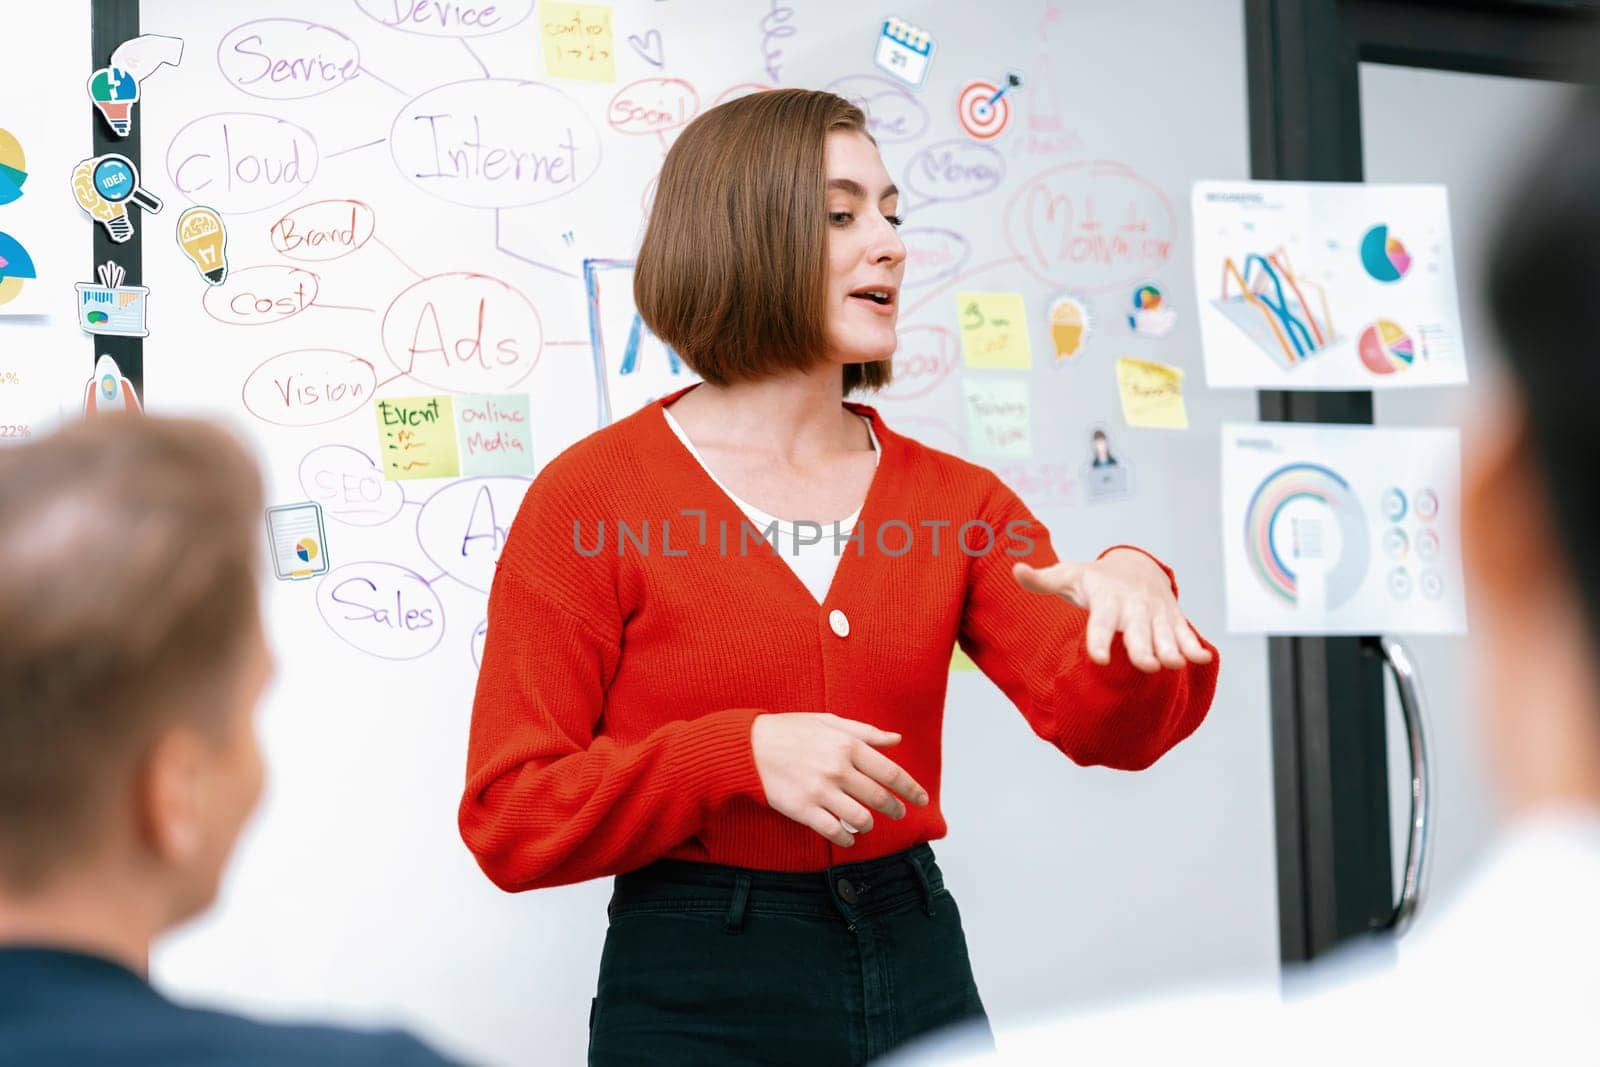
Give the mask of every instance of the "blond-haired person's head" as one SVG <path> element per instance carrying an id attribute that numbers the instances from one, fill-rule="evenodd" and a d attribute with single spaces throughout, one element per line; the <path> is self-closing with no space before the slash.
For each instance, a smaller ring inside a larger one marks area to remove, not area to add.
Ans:
<path id="1" fill-rule="evenodd" d="M 238 833 L 257 802 L 263 777 L 252 717 L 273 668 L 262 630 L 259 601 L 262 482 L 252 459 L 232 435 L 203 421 L 102 414 L 0 454 L 0 744 L 0 940 L 49 939 L 53 930 L 125 957 L 138 955 L 138 944 L 210 904 Z"/>

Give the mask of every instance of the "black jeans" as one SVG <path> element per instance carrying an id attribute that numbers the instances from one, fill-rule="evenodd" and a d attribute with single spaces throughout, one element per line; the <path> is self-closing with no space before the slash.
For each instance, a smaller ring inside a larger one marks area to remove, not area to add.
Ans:
<path id="1" fill-rule="evenodd" d="M 666 859 L 616 878 L 590 1022 L 589 1063 L 598 1067 L 656 1064 L 830 1067 L 863 1064 L 920 1035 L 960 1021 L 993 1038 L 971 970 L 960 914 L 926 843 L 893 855 L 813 873 L 785 873 Z"/>

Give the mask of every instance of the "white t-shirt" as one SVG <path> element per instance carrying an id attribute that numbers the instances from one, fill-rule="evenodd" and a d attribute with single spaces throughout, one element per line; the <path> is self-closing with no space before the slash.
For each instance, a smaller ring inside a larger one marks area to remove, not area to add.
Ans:
<path id="1" fill-rule="evenodd" d="M 712 479 L 745 514 L 757 531 L 763 535 L 775 523 L 777 535 L 772 539 L 779 556 L 791 567 L 819 604 L 825 599 L 843 551 L 849 550 L 849 543 L 844 540 L 853 530 L 861 510 L 860 506 L 847 517 L 837 520 L 839 550 L 835 550 L 834 520 L 813 519 L 821 529 L 820 533 L 809 525 L 797 531 L 796 523 L 776 518 L 743 500 L 733 493 L 716 477 L 668 408 L 662 408 L 669 426 Z M 869 419 L 862 418 L 866 423 L 877 463 L 881 456 L 881 450 Z"/>

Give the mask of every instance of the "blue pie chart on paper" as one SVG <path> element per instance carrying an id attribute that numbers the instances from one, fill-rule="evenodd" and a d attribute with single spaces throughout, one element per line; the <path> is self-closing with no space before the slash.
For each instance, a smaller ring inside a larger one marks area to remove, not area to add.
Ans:
<path id="1" fill-rule="evenodd" d="M 25 158 L 19 141 L 8 130 L 0 129 L 0 204 L 5 204 L 17 200 L 22 194 L 22 186 L 27 178 Z"/>

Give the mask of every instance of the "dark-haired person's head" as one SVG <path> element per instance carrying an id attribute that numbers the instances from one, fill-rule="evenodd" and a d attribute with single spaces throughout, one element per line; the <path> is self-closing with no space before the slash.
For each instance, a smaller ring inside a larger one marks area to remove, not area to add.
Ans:
<path id="1" fill-rule="evenodd" d="M 633 278 L 636 305 L 645 324 L 706 381 L 717 387 L 793 373 L 813 373 L 842 364 L 843 393 L 881 388 L 890 378 L 905 249 L 896 232 L 898 197 L 859 107 L 832 93 L 795 89 L 758 92 L 714 107 L 690 122 L 666 154 Z"/>
<path id="2" fill-rule="evenodd" d="M 139 944 L 210 904 L 239 831 L 257 801 L 263 779 L 252 714 L 272 670 L 259 612 L 261 477 L 238 440 L 208 423 L 117 414 L 96 416 L 0 453 L 0 658 L 0 942 L 51 940 L 51 930 L 139 966 Z"/>
<path id="3" fill-rule="evenodd" d="M 1565 124 L 1529 162 L 1525 177 L 1505 203 L 1489 252 L 1488 300 L 1512 386 L 1497 397 L 1480 423 L 1467 429 L 1462 538 L 1486 678 L 1491 749 L 1511 808 L 1600 805 L 1600 459 L 1600 351 L 1600 92 L 1579 91 Z"/>

